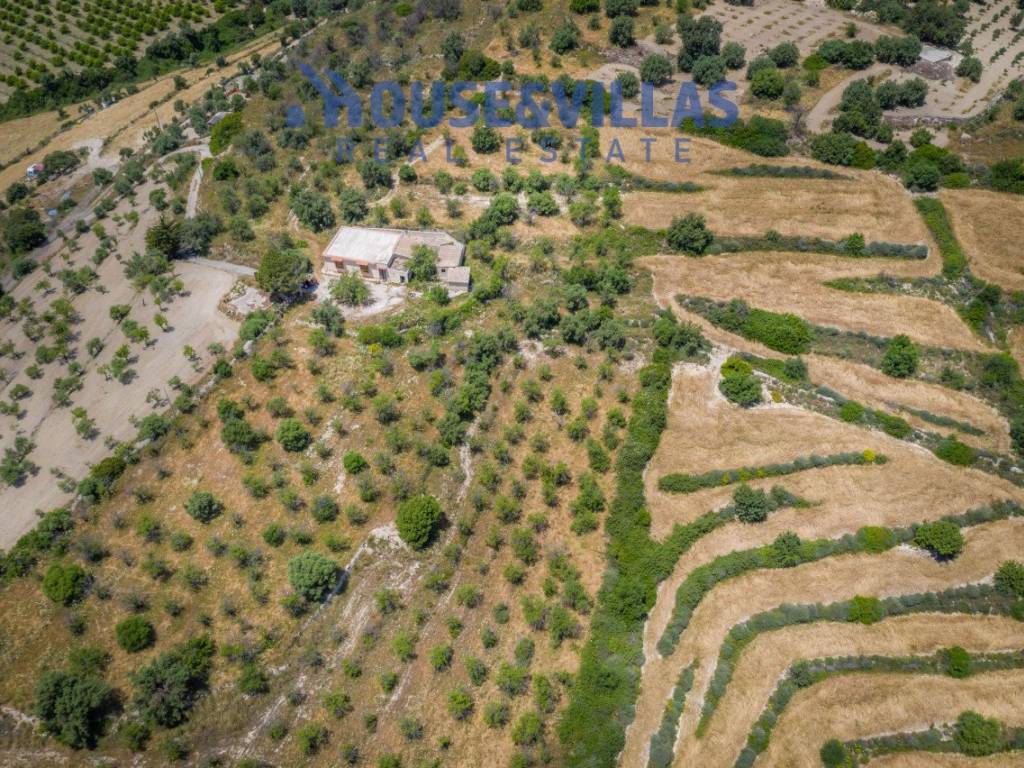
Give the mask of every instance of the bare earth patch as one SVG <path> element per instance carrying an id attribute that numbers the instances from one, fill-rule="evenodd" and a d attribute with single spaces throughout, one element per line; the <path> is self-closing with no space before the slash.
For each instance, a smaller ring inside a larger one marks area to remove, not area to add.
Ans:
<path id="1" fill-rule="evenodd" d="M 73 326 L 81 349 L 78 359 L 85 369 L 81 390 L 73 393 L 71 407 L 55 407 L 51 394 L 56 379 L 68 373 L 58 360 L 43 366 L 43 377 L 32 380 L 25 371 L 34 361 L 34 344 L 12 319 L 2 322 L 4 337 L 12 340 L 22 355 L 18 360 L 5 359 L 3 367 L 10 378 L 0 393 L 21 382 L 33 392 L 20 403 L 25 412 L 22 417 L 0 416 L 0 447 L 10 446 L 19 433 L 29 437 L 37 446 L 31 458 L 41 469 L 18 487 L 2 489 L 3 510 L 0 514 L 0 548 L 7 548 L 36 523 L 35 510 L 46 511 L 67 502 L 72 495 L 61 490 L 49 470 L 58 467 L 72 477 L 81 480 L 89 466 L 110 453 L 104 439 L 108 436 L 120 441 L 130 440 L 137 433 L 130 417 L 142 418 L 155 410 L 149 394 L 152 389 L 165 401 L 176 397 L 166 384 L 174 376 L 193 384 L 205 374 L 202 362 L 192 363 L 181 353 L 186 344 L 208 363 L 212 357 L 206 349 L 212 342 L 228 346 L 236 336 L 238 324 L 218 309 L 219 302 L 235 282 L 236 277 L 223 271 L 184 261 L 175 262 L 174 269 L 187 291 L 162 308 L 156 305 L 150 293 L 136 290 L 125 276 L 122 262 L 111 254 L 96 269 L 99 276 L 94 287 L 71 300 L 82 321 Z M 144 233 L 159 214 L 153 207 L 141 206 L 137 224 L 104 222 L 116 241 L 120 258 L 145 250 Z M 54 242 L 45 252 L 59 268 L 92 265 L 88 259 L 99 243 L 91 231 L 81 236 L 78 249 L 73 255 Z M 149 329 L 152 342 L 148 345 L 132 344 L 108 315 L 111 305 L 130 305 L 130 317 Z M 98 372 L 122 344 L 129 344 L 136 376 L 125 385 Z M 23 280 L 13 291 L 14 298 L 36 297 L 39 312 L 57 295 L 40 298 L 35 286 L 44 276 L 41 271 Z M 81 406 L 96 423 L 98 434 L 89 440 L 78 435 L 74 429 L 70 409 Z M 85 352 L 85 342 L 93 337 L 101 339 L 105 348 L 93 359 Z M 153 320 L 158 312 L 167 318 L 167 331 L 160 331 Z M 138 199 L 145 200 L 153 184 L 147 182 L 139 188 Z M 133 209 L 123 201 L 115 211 L 122 215 Z"/>

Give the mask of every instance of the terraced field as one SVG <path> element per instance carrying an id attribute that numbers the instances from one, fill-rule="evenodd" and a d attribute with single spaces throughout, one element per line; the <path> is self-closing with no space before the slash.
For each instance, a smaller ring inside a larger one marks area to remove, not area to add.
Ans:
<path id="1" fill-rule="evenodd" d="M 54 114 L 11 130 L 11 156 L 68 168 L 28 184 L 18 163 L 4 169 L 0 371 L 0 765 L 442 768 L 825 768 L 1019 765 L 1024 746 L 1024 269 L 1017 245 L 1022 208 L 1011 168 L 975 168 L 918 133 L 912 150 L 853 130 L 828 136 L 838 161 L 799 123 L 805 103 L 908 41 L 873 42 L 892 29 L 848 11 L 773 0 L 712 6 L 708 15 L 615 1 L 290 3 L 285 32 L 227 56 L 230 71 L 202 64 L 160 81 L 59 133 Z M 725 44 L 747 42 L 734 76 L 780 94 L 744 102 L 736 129 L 599 127 L 595 151 L 581 157 L 572 130 L 394 125 L 388 159 L 337 163 L 335 137 L 376 144 L 371 129 L 329 131 L 296 59 L 345 70 L 368 100 L 373 81 L 605 74 L 661 68 L 658 110 L 689 71 L 725 67 Z M 446 230 L 464 245 L 470 288 L 454 290 L 429 246 L 401 256 L 406 279 L 388 286 L 326 269 L 324 250 L 342 227 Z M 963 21 L 985 53 L 1019 21 L 1001 0 L 964 19 L 958 5 L 898 3 L 905 29 L 938 16 L 936 34 Z M 110 56 L 152 41 L 126 18 L 103 23 L 86 13 L 81 29 L 111 36 Z M 259 7 L 147 6 L 153 15 L 218 15 L 255 33 Z M 19 2 L 2 10 L 44 24 L 71 9 Z M 768 49 L 776 56 L 748 78 L 740 70 Z M 504 140 L 523 140 L 519 163 L 504 154 Z M 1002 83 L 1006 50 L 991 62 Z M 300 103 L 310 123 L 288 123 Z"/>
<path id="2" fill-rule="evenodd" d="M 948 464 L 907 433 L 935 431 L 956 421 L 964 444 L 1010 456 L 1007 411 L 979 387 L 954 388 L 927 377 L 894 378 L 854 351 L 858 339 L 906 335 L 919 345 L 944 350 L 949 359 L 993 352 L 991 345 L 967 326 L 949 303 L 925 294 L 909 292 L 866 293 L 834 290 L 829 281 L 884 273 L 908 284 L 942 270 L 938 247 L 908 201 L 887 205 L 888 214 L 903 210 L 893 221 L 844 219 L 851 231 L 873 229 L 930 245 L 926 260 L 903 261 L 792 253 L 729 253 L 680 262 L 677 255 L 646 257 L 658 303 L 700 326 L 715 346 L 710 363 L 676 365 L 668 395 L 668 422 L 657 451 L 646 467 L 645 488 L 653 539 L 688 542 L 663 582 L 643 630 L 643 660 L 634 718 L 627 728 L 619 765 L 800 766 L 819 764 L 818 752 L 828 738 L 849 741 L 925 729 L 973 709 L 1016 728 L 1020 703 L 1010 681 L 1022 674 L 1015 666 L 957 681 L 936 674 L 900 675 L 845 671 L 843 658 L 883 670 L 888 657 L 935 657 L 956 644 L 974 655 L 1020 651 L 1024 636 L 1021 624 L 986 603 L 972 608 L 966 595 L 991 592 L 992 574 L 1004 560 L 1020 559 L 1024 522 L 1015 517 L 963 526 L 965 548 L 955 559 L 937 560 L 908 542 L 909 529 L 1006 501 L 1013 511 L 1024 498 L 1018 477 Z M 905 431 L 845 418 L 787 389 L 774 339 L 734 329 L 691 296 L 722 302 L 741 300 L 756 310 L 799 316 L 821 337 L 825 327 L 850 342 L 806 347 L 804 377 L 834 405 L 851 401 L 904 417 Z M 723 394 L 724 362 L 741 355 L 752 361 L 763 390 L 760 404 L 741 409 Z M 778 687 L 806 663 L 826 658 L 842 671 L 817 683 L 803 682 L 768 732 L 763 715 Z M 727 513 L 739 503 L 736 486 L 786 493 L 799 502 L 780 505 L 762 523 L 743 522 Z M 666 226 L 673 215 L 672 196 L 646 192 L 627 215 L 635 222 Z M 882 602 L 913 604 L 930 595 L 921 612 L 857 620 L 855 604 Z M 785 567 L 751 555 L 781 546 L 786 532 L 810 548 Z M 971 265 L 997 279 L 987 260 L 995 256 L 973 226 L 964 234 Z M 942 198 L 954 209 L 957 235 L 986 197 L 965 192 Z M 803 218 L 786 218 L 788 235 L 821 236 L 813 211 L 800 205 Z M 896 548 L 867 552 L 861 545 L 871 529 L 897 530 Z M 931 765 L 932 756 L 910 753 L 873 758 L 871 765 Z M 819 181 L 821 190 L 852 185 L 851 197 L 863 204 L 877 194 L 856 189 L 860 181 Z M 748 209 L 748 218 L 785 202 L 781 182 L 764 207 Z M 713 206 L 706 213 L 720 231 L 729 227 L 729 217 Z M 1015 203 L 988 195 L 988 216 Z M 766 223 L 748 219 L 737 234 L 762 233 Z M 863 452 L 886 457 L 883 464 L 850 460 Z M 972 764 L 967 756 L 942 756 L 951 765 Z M 752 635 L 751 628 L 760 616 L 773 617 Z M 665 710 L 673 697 L 682 710 Z M 1005 765 L 997 755 L 984 764 Z M 834 550 L 822 541 L 847 543 Z"/>

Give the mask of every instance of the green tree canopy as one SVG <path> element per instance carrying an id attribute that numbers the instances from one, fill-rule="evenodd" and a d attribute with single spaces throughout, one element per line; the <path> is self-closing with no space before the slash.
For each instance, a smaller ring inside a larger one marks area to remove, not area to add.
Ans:
<path id="1" fill-rule="evenodd" d="M 300 293 L 311 270 L 309 259 L 300 250 L 293 248 L 273 249 L 264 254 L 254 277 L 258 286 L 269 293 L 276 300 L 290 300 Z"/>
<path id="2" fill-rule="evenodd" d="M 397 525 L 399 534 L 404 542 L 414 549 L 422 549 L 429 545 L 434 537 L 442 518 L 442 512 L 439 502 L 433 496 L 425 495 L 420 495 L 402 502 L 399 507 L 397 515 Z"/>
<path id="3" fill-rule="evenodd" d="M 75 749 L 93 747 L 103 731 L 105 718 L 110 706 L 112 692 L 109 686 L 97 677 L 84 673 L 64 671 L 48 671 L 43 674 L 35 688 L 35 714 L 42 722 L 43 729 L 54 736 L 59 742 Z"/>
<path id="4" fill-rule="evenodd" d="M 295 591 L 306 599 L 315 602 L 323 600 L 336 585 L 339 571 L 338 565 L 332 560 L 312 550 L 306 550 L 288 562 L 288 574 L 289 582 Z"/>

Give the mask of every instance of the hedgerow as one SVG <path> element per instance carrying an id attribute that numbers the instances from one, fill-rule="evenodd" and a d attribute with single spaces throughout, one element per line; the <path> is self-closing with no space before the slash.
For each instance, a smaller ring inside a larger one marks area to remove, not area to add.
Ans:
<path id="1" fill-rule="evenodd" d="M 614 766 L 623 745 L 625 727 L 632 718 L 643 658 L 642 635 L 643 621 L 654 602 L 657 584 L 669 574 L 674 561 L 671 549 L 660 546 L 649 535 L 650 517 L 645 505 L 643 472 L 654 454 L 667 423 L 667 404 L 672 364 L 681 358 L 704 356 L 708 345 L 701 339 L 694 349 L 682 350 L 669 343 L 656 346 L 650 363 L 639 372 L 640 389 L 633 399 L 633 411 L 624 441 L 616 457 L 616 490 L 606 522 L 608 566 L 597 599 L 588 640 L 581 651 L 579 671 L 575 679 L 572 698 L 559 723 L 558 734 L 566 752 L 565 759 L 568 766 Z M 667 315 L 661 315 L 665 323 L 675 322 Z M 676 334 L 667 333 L 660 336 L 672 340 Z"/>
<path id="2" fill-rule="evenodd" d="M 835 675 L 862 672 L 913 674 L 943 674 L 945 670 L 945 654 L 940 652 L 930 656 L 890 657 L 880 656 L 858 656 L 818 659 L 799 662 L 790 667 L 785 678 L 778 685 L 772 694 L 759 719 L 750 730 L 746 745 L 735 762 L 735 768 L 751 768 L 757 758 L 768 746 L 773 728 L 796 693 L 801 690 Z M 976 671 L 996 671 L 1024 668 L 1024 653 L 1014 652 L 979 654 L 973 657 Z"/>
<path id="3" fill-rule="evenodd" d="M 977 728 L 976 723 L 985 722 L 981 730 L 996 733 L 998 738 L 982 741 L 971 739 L 972 743 L 986 743 L 984 754 L 988 755 L 1000 753 L 1024 750 L 1024 728 L 1007 727 L 998 722 L 984 718 L 977 720 L 973 717 L 974 713 L 963 712 L 956 723 L 934 726 L 922 731 L 901 732 L 880 736 L 834 743 L 838 745 L 842 760 L 848 760 L 850 755 L 857 755 L 858 765 L 863 765 L 884 755 L 909 752 L 970 754 L 970 747 L 965 744 L 965 736 L 972 736 Z M 836 765 L 847 765 L 846 761 Z M 994 722 L 996 726 L 986 725 Z"/>
<path id="4" fill-rule="evenodd" d="M 700 297 L 677 295 L 677 300 L 682 306 L 703 316 L 716 325 L 751 340 L 760 342 L 772 349 L 787 354 L 796 355 L 807 351 L 814 339 L 814 329 L 802 319 L 790 313 L 777 313 L 749 307 L 745 301 L 738 299 L 728 302 L 718 302 Z"/>
<path id="5" fill-rule="evenodd" d="M 877 241 L 865 242 L 863 236 L 856 232 L 838 241 L 800 236 L 785 236 L 771 230 L 763 236 L 718 236 L 706 250 L 706 254 L 733 253 L 740 253 L 752 251 L 793 251 L 805 253 L 819 253 L 858 258 L 889 258 L 913 260 L 922 260 L 928 257 L 928 246 L 921 244 L 906 244 Z"/>
<path id="6" fill-rule="evenodd" d="M 836 539 L 821 539 L 805 541 L 783 541 L 788 534 L 782 534 L 773 543 L 754 549 L 733 551 L 693 570 L 677 589 L 672 616 L 657 645 L 659 652 L 664 658 L 673 653 L 682 634 L 688 626 L 695 610 L 707 594 L 720 583 L 754 570 L 782 568 L 812 562 L 836 555 L 867 552 L 876 549 L 868 537 L 848 534 Z M 1021 516 L 1024 512 L 1017 504 L 1002 503 L 975 509 L 960 515 L 945 517 L 938 521 L 891 530 L 893 544 L 913 542 L 922 547 L 933 547 L 933 538 L 929 534 L 936 526 L 951 529 L 959 536 L 961 528 L 1001 519 Z M 956 555 L 943 548 L 937 556 L 952 557 Z"/>
<path id="7" fill-rule="evenodd" d="M 850 180 L 852 177 L 838 173 L 828 169 L 824 169 L 812 166 L 783 166 L 763 164 L 752 164 L 747 166 L 735 167 L 713 172 L 722 175 L 742 177 L 753 177 L 817 179 L 842 180 Z"/>
<path id="8" fill-rule="evenodd" d="M 661 477 L 658 482 L 659 490 L 672 493 L 690 493 L 703 489 L 717 487 L 759 478 L 778 477 L 816 468 L 822 468 L 834 466 L 883 464 L 888 460 L 884 454 L 877 454 L 869 450 L 861 452 L 846 452 L 822 456 L 813 454 L 795 459 L 790 462 L 751 467 L 712 470 L 698 475 L 682 473 L 672 473 Z"/>
<path id="9" fill-rule="evenodd" d="M 696 661 L 688 667 L 684 668 L 679 677 L 673 690 L 671 698 L 665 708 L 660 727 L 651 737 L 650 741 L 647 768 L 670 768 L 674 758 L 674 748 L 680 719 L 683 713 L 686 697 L 692 686 L 697 665 Z"/>
<path id="10" fill-rule="evenodd" d="M 704 697 L 704 704 L 696 731 L 698 738 L 705 733 L 712 717 L 725 694 L 742 653 L 760 634 L 779 630 L 790 626 L 814 623 L 819 621 L 846 622 L 853 620 L 854 599 L 825 604 L 785 604 L 757 614 L 731 628 L 722 643 L 714 673 Z M 1014 600 L 988 584 L 976 584 L 942 591 L 894 596 L 877 600 L 877 621 L 893 617 L 921 613 L 943 613 L 1012 615 Z"/>
<path id="11" fill-rule="evenodd" d="M 950 221 L 943 205 L 938 199 L 930 197 L 918 197 L 913 201 L 925 223 L 937 241 L 943 262 L 943 275 L 951 280 L 963 275 L 967 269 L 967 260 L 956 238 Z"/>
<path id="12" fill-rule="evenodd" d="M 714 127 L 708 119 L 703 120 L 703 124 L 699 127 L 692 118 L 685 119 L 679 127 L 682 132 L 713 139 L 725 145 L 742 149 L 764 157 L 780 157 L 788 154 L 788 130 L 782 121 L 754 115 L 747 122 L 739 118 L 727 127 Z"/>

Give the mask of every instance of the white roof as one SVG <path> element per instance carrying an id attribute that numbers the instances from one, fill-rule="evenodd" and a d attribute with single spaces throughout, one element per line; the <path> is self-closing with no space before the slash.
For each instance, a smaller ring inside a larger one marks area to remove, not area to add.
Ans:
<path id="1" fill-rule="evenodd" d="M 927 45 L 923 45 L 921 53 L 921 59 L 930 63 L 938 63 L 949 60 L 953 55 L 953 51 L 943 48 Z"/>
<path id="2" fill-rule="evenodd" d="M 402 236 L 402 231 L 385 229 L 352 227 L 339 228 L 324 252 L 325 257 L 358 261 L 383 267 L 388 266 Z"/>
<path id="3" fill-rule="evenodd" d="M 325 259 L 353 261 L 388 268 L 396 257 L 400 266 L 411 257 L 415 246 L 427 245 L 437 252 L 437 267 L 442 268 L 456 267 L 462 263 L 465 246 L 446 232 L 438 230 L 409 230 L 342 226 L 334 236 L 324 252 Z"/>
<path id="4" fill-rule="evenodd" d="M 468 285 L 470 281 L 470 267 L 459 266 L 447 269 L 446 273 L 442 279 L 445 283 L 460 285 Z"/>

